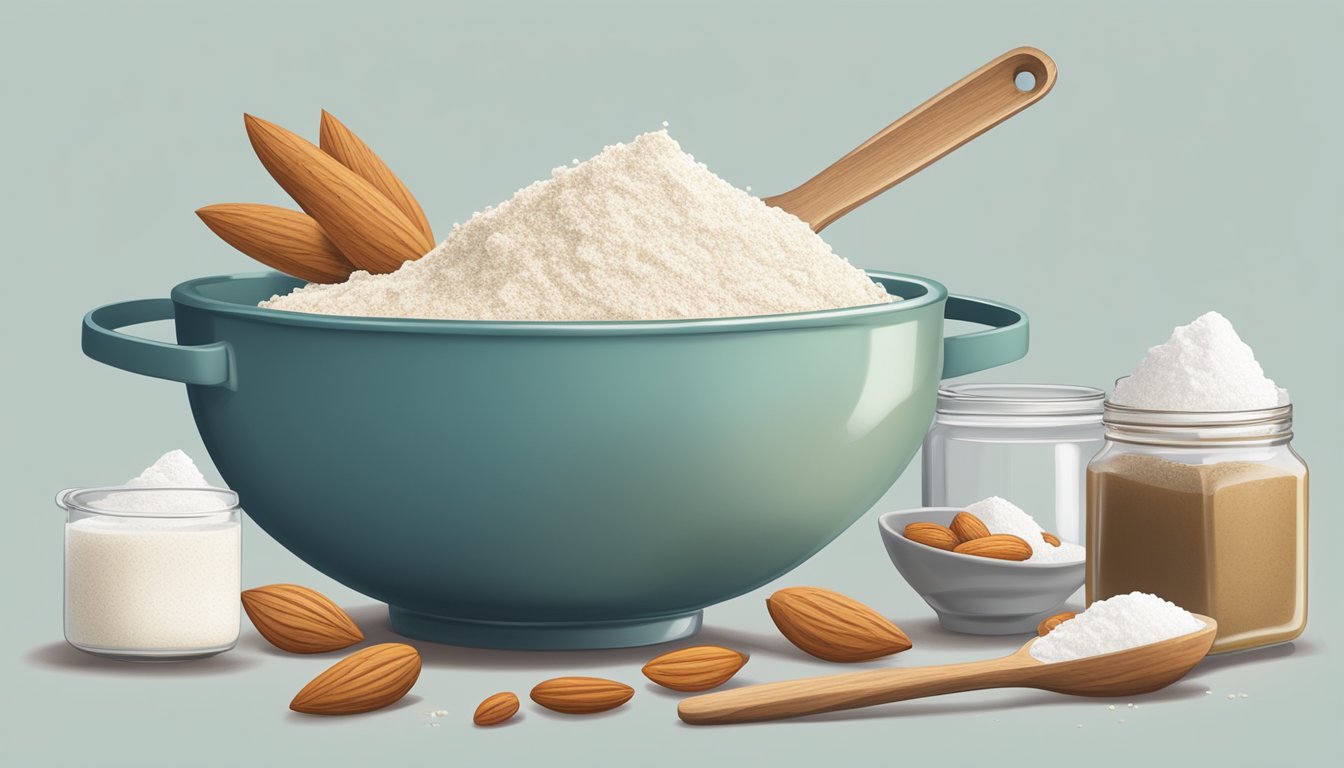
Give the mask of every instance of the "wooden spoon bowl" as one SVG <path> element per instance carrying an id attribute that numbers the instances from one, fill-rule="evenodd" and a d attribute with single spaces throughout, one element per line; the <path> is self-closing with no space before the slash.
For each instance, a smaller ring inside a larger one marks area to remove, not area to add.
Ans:
<path id="1" fill-rule="evenodd" d="M 1111 653 L 1064 662 L 1044 663 L 1029 655 L 1036 637 L 1009 656 L 983 661 L 905 669 L 884 669 L 757 685 L 685 699 L 678 706 L 679 717 L 689 724 L 723 724 L 775 720 L 972 690 L 1023 687 L 1088 697 L 1122 697 L 1151 692 L 1168 686 L 1184 676 L 1207 655 L 1218 629 L 1213 618 L 1194 614 L 1206 624 L 1201 630 L 1171 639 Z"/>

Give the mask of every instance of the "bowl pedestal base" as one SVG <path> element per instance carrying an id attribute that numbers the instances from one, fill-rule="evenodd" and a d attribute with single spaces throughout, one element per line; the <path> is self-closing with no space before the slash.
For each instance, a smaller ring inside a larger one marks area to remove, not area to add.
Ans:
<path id="1" fill-rule="evenodd" d="M 508 622 L 481 621 L 439 616 L 388 606 L 392 630 L 409 638 L 448 644 L 484 648 L 522 650 L 569 650 L 618 648 L 658 644 L 693 636 L 702 626 L 702 611 L 696 611 L 684 614 L 639 620 L 600 622 Z"/>
<path id="2" fill-rule="evenodd" d="M 943 628 L 953 632 L 976 635 L 1001 635 L 1035 633 L 1040 622 L 1047 618 L 1065 610 L 1065 605 L 1061 603 L 1050 610 L 1027 614 L 989 615 L 972 615 L 937 612 L 940 623 Z"/>

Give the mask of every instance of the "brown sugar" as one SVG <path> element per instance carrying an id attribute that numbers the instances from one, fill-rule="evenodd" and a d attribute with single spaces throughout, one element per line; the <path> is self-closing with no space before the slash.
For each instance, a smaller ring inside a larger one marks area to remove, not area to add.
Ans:
<path id="1" fill-rule="evenodd" d="M 1213 617 L 1219 625 L 1213 653 L 1284 642 L 1300 634 L 1306 621 L 1306 474 L 1244 460 L 1192 466 L 1150 456 L 1123 454 L 1096 462 L 1088 470 L 1087 603 L 1136 590 L 1155 594 L 1190 611 Z"/>

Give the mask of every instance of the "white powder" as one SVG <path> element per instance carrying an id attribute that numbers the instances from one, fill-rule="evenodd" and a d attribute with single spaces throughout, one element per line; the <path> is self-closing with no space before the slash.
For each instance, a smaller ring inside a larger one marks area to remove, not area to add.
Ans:
<path id="1" fill-rule="evenodd" d="M 70 643 L 96 650 L 190 651 L 200 649 L 220 649 L 234 643 L 239 633 L 240 528 L 237 523 L 190 523 L 186 521 L 156 521 L 149 523 L 126 519 L 91 517 L 67 525 L 65 547 L 65 634 Z"/>
<path id="2" fill-rule="evenodd" d="M 1097 601 L 1071 620 L 1061 623 L 1054 630 L 1034 642 L 1029 653 L 1038 660 L 1047 663 L 1066 661 L 1113 652 L 1161 641 L 1195 632 L 1203 628 L 1204 623 L 1185 610 L 1152 594 L 1134 592 Z"/>
<path id="3" fill-rule="evenodd" d="M 185 653 L 230 647 L 239 633 L 240 525 L 228 512 L 201 517 L 164 517 L 170 514 L 208 511 L 220 507 L 218 494 L 208 492 L 133 490 L 154 487 L 205 487 L 206 481 L 189 457 L 179 450 L 168 453 L 127 484 L 131 490 L 117 491 L 89 506 L 122 513 L 143 513 L 145 517 L 90 515 L 67 523 L 65 535 L 65 635 L 72 644 L 91 650 L 108 652 Z"/>
<path id="4" fill-rule="evenodd" d="M 1012 503 L 1000 497 L 993 496 L 974 503 L 966 507 L 966 511 L 980 519 L 992 534 L 1009 534 L 1023 538 L 1032 548 L 1034 554 L 1024 562 L 1033 563 L 1079 562 L 1085 559 L 1085 548 L 1069 542 L 1063 542 L 1057 547 L 1045 541 L 1042 535 L 1043 528 L 1028 514 Z"/>
<path id="5" fill-rule="evenodd" d="M 126 486 L 171 487 L 205 487 L 209 484 L 192 459 L 183 450 L 173 450 L 164 454 L 151 465 L 135 477 L 126 482 Z"/>
<path id="6" fill-rule="evenodd" d="M 1241 340 L 1230 322 L 1218 312 L 1208 312 L 1187 325 L 1176 328 L 1166 343 L 1150 348 L 1146 356 L 1129 376 L 1118 381 L 1111 399 L 1114 404 L 1144 409 L 1210 412 L 1264 409 L 1288 403 L 1288 394 L 1266 377 L 1251 348 Z"/>
<path id="7" fill-rule="evenodd" d="M 267 308 L 338 315 L 477 320 L 595 321 L 706 318 L 801 312 L 889 302 L 896 299 L 834 252 L 805 222 L 725 182 L 684 151 L 664 130 L 609 147 L 583 164 L 555 169 L 550 179 L 533 183 L 499 206 L 476 214 L 430 253 L 385 276 L 356 271 L 345 284 L 309 285 L 260 303 Z"/>
<path id="8" fill-rule="evenodd" d="M 129 487 L 156 487 L 201 488 L 209 485 L 191 458 L 182 450 L 173 450 L 163 455 L 137 476 L 127 481 L 125 485 Z M 188 493 L 177 494 L 160 492 L 146 493 L 122 492 L 92 503 L 95 508 L 113 511 L 151 513 L 169 513 L 184 506 L 189 508 L 198 503 L 199 495 Z"/>

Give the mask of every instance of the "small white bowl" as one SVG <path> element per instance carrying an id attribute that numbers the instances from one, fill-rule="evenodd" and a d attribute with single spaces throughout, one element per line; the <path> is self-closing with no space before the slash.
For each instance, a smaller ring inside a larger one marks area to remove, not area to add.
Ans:
<path id="1" fill-rule="evenodd" d="M 890 558 L 906 581 L 936 612 L 943 627 L 954 632 L 983 635 L 998 635 L 1034 632 L 1039 621 L 1061 611 L 1064 602 L 1085 582 L 1085 561 L 1061 563 L 1027 563 L 960 554 L 928 546 L 905 538 L 902 531 L 911 522 L 932 522 L 947 526 L 960 509 L 953 507 L 924 507 L 885 513 L 878 520 L 880 532 Z"/>

